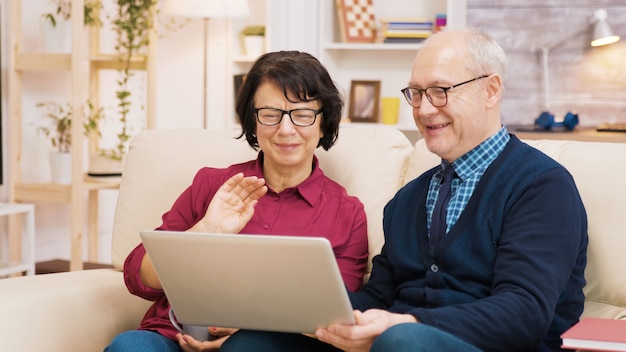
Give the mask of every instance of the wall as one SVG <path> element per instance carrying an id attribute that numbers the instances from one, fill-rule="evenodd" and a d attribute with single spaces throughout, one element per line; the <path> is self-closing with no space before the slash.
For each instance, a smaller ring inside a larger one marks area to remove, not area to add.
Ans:
<path id="1" fill-rule="evenodd" d="M 502 45 L 508 57 L 508 65 L 502 113 L 504 124 L 531 124 L 543 109 L 542 68 L 540 57 L 535 51 L 545 45 L 558 42 L 583 28 L 596 9 L 606 8 L 609 16 L 608 20 L 614 32 L 622 37 L 621 42 L 600 48 L 590 48 L 587 35 L 580 35 L 550 53 L 550 78 L 551 110 L 557 118 L 562 118 L 568 110 L 578 112 L 581 125 L 593 126 L 605 122 L 626 122 L 626 35 L 626 0 L 468 0 L 468 26 L 481 28 L 496 38 Z"/>

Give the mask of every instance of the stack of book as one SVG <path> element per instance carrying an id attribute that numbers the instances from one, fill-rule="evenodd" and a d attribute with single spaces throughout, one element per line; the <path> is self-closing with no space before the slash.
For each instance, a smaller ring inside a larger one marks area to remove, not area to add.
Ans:
<path id="1" fill-rule="evenodd" d="M 433 22 L 421 19 L 409 18 L 396 18 L 392 19 L 381 19 L 383 42 L 386 43 L 418 43 L 423 41 L 433 33 Z"/>

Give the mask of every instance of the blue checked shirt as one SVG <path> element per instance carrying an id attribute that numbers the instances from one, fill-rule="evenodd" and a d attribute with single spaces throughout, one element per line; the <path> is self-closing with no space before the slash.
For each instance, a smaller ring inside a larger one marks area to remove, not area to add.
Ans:
<path id="1" fill-rule="evenodd" d="M 503 126 L 498 132 L 467 153 L 456 160 L 452 164 L 457 176 L 453 179 L 451 187 L 451 196 L 450 201 L 447 207 L 446 228 L 446 234 L 455 223 L 467 204 L 475 189 L 477 184 L 487 168 L 497 157 L 503 150 L 510 139 L 507 129 Z M 442 160 L 441 167 L 433 176 L 430 181 L 427 199 L 427 218 L 429 232 L 433 209 L 436 201 L 440 186 L 444 165 L 448 161 Z"/>

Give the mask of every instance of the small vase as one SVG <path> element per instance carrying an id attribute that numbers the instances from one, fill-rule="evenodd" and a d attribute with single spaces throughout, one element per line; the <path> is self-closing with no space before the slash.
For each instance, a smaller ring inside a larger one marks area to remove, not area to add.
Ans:
<path id="1" fill-rule="evenodd" d="M 71 184 L 72 180 L 72 158 L 71 153 L 55 152 L 51 152 L 50 157 L 51 175 L 52 183 L 59 184 Z"/>
<path id="2" fill-rule="evenodd" d="M 107 156 L 97 154 L 93 154 L 89 156 L 89 166 L 88 175 L 98 177 L 117 176 L 121 176 L 123 164 L 123 160 L 117 160 Z"/>
<path id="3" fill-rule="evenodd" d="M 244 40 L 245 52 L 246 56 L 250 57 L 255 58 L 263 54 L 264 50 L 264 36 L 244 36 Z"/>

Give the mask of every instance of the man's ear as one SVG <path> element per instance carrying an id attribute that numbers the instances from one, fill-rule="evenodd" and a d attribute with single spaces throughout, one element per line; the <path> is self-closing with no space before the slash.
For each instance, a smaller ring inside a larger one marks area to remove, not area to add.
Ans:
<path id="1" fill-rule="evenodd" d="M 503 87 L 501 77 L 497 74 L 491 74 L 487 79 L 486 87 L 487 99 L 487 107 L 492 108 L 498 105 L 502 97 L 503 91 Z"/>

